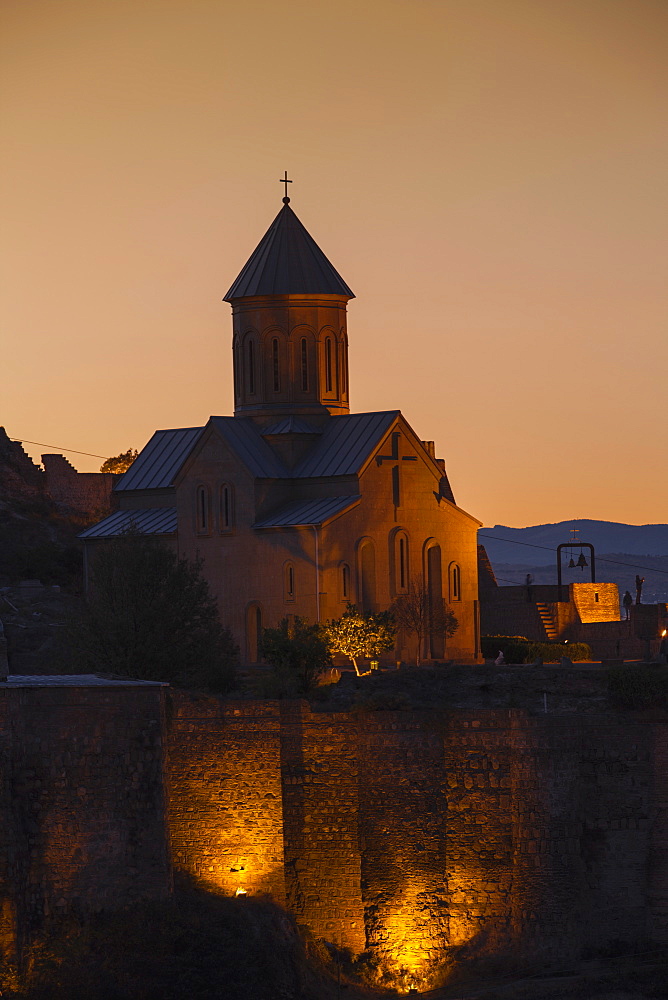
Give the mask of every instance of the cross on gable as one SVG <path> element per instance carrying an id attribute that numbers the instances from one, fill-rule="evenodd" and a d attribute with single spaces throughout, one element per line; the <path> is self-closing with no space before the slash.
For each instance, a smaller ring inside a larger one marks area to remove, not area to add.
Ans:
<path id="1" fill-rule="evenodd" d="M 392 468 L 392 496 L 394 507 L 400 506 L 400 486 L 399 461 L 417 461 L 417 456 L 411 455 L 399 457 L 399 440 L 401 436 L 399 432 L 393 432 L 391 438 L 391 454 L 387 455 L 376 455 L 376 462 L 379 467 L 386 461 L 397 463 Z"/>

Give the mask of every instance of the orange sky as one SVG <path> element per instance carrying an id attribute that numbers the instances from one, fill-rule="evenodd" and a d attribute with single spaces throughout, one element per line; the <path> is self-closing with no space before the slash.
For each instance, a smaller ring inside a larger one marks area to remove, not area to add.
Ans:
<path id="1" fill-rule="evenodd" d="M 288 169 L 294 210 L 358 296 L 349 307 L 352 408 L 359 411 L 400 407 L 420 437 L 437 440 L 459 504 L 488 524 L 522 525 L 573 518 L 598 518 L 639 523 L 668 521 L 666 275 L 667 271 L 668 5 L 662 0 L 244 0 L 5 0 L 0 8 L 2 119 L 2 366 L 0 420 L 10 435 L 104 455 L 142 446 L 156 427 L 196 425 L 232 410 L 230 309 L 221 298 L 280 207 L 279 177 Z M 96 470 L 100 461 L 69 455 L 80 471 Z M 37 460 L 44 448 L 25 446 Z"/>

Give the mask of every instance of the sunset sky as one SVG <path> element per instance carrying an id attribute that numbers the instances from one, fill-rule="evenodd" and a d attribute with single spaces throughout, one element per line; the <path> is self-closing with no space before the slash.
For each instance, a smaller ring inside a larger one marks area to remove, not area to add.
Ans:
<path id="1" fill-rule="evenodd" d="M 2 288 L 1 421 L 9 435 L 58 447 L 25 446 L 30 455 L 67 448 L 107 456 L 144 444 L 156 428 L 191 426 L 232 411 L 230 307 L 220 300 L 281 206 L 280 176 L 289 171 L 293 209 L 357 295 L 349 307 L 352 410 L 401 409 L 420 437 L 433 440 L 446 463 L 458 503 L 486 523 L 520 526 L 574 517 L 642 523 L 668 521 L 668 337 L 666 327 L 668 252 L 668 3 L 660 0 L 243 0 L 3 0 L 0 10 Z M 80 471 L 96 471 L 101 460 L 67 454 Z"/>

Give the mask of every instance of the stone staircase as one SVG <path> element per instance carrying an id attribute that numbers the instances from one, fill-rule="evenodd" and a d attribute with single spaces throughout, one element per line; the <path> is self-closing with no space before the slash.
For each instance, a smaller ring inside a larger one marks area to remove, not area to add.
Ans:
<path id="1" fill-rule="evenodd" d="M 557 639 L 558 635 L 558 629 L 547 603 L 543 602 L 536 602 L 536 606 L 547 637 L 549 641 L 553 641 Z"/>

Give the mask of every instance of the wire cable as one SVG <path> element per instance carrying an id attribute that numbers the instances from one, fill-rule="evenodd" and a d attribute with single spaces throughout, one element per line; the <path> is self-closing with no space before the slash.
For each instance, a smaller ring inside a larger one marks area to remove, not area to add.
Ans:
<path id="1" fill-rule="evenodd" d="M 23 438 L 18 439 L 16 438 L 10 438 L 11 441 L 19 444 L 26 443 L 43 447 L 58 449 L 62 452 L 84 455 L 89 457 L 93 457 L 105 459 L 109 457 L 91 453 L 70 449 L 60 446 L 55 446 L 41 442 L 30 441 L 30 440 Z"/>
<path id="2" fill-rule="evenodd" d="M 596 561 L 608 563 L 638 569 L 642 569 L 650 573 L 656 573 L 668 575 L 668 571 L 629 562 L 623 562 L 602 557 L 596 555 Z M 490 535 L 479 532 L 478 537 L 486 538 L 490 539 L 533 548 L 540 549 L 554 553 L 555 549 L 545 546 L 530 543 L 522 542 L 518 540 L 503 538 L 499 536 Z M 579 543 L 574 541 L 573 547 L 577 547 Z"/>

